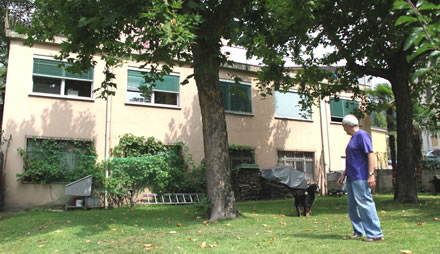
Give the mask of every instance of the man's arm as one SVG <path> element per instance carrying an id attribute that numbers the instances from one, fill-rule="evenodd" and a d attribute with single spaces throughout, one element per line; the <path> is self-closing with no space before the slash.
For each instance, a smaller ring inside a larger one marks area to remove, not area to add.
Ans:
<path id="1" fill-rule="evenodd" d="M 375 172 L 375 156 L 373 152 L 369 152 L 367 156 L 368 156 L 368 174 L 369 172 L 368 179 L 368 184 L 370 188 L 374 188 L 376 185 L 376 179 L 374 174 Z"/>

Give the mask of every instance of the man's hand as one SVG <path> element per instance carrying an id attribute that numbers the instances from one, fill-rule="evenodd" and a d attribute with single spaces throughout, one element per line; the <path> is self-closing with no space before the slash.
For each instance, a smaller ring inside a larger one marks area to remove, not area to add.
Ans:
<path id="1" fill-rule="evenodd" d="M 372 190 L 376 185 L 376 180 L 375 175 L 370 175 L 372 176 L 368 176 L 368 180 L 367 183 L 368 181 L 368 185 Z"/>
<path id="2" fill-rule="evenodd" d="M 339 186 L 342 186 L 345 178 L 345 174 L 343 174 L 338 180 L 337 182 Z"/>

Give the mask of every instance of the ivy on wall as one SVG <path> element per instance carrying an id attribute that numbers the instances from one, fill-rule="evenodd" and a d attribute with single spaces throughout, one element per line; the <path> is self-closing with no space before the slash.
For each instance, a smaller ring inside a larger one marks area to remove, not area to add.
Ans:
<path id="1" fill-rule="evenodd" d="M 16 175 L 19 181 L 44 184 L 48 183 L 67 182 L 74 181 L 95 172 L 95 165 L 97 157 L 93 142 L 85 140 L 66 140 L 51 138 L 43 138 L 33 137 L 27 139 L 27 144 L 26 149 L 21 148 L 17 149 L 23 160 L 24 172 Z"/>

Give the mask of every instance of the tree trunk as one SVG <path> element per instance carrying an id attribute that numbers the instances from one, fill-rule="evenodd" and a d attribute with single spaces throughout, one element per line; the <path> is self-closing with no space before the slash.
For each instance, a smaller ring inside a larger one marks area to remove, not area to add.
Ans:
<path id="1" fill-rule="evenodd" d="M 233 190 L 231 185 L 230 168 L 228 146 L 228 138 L 225 117 L 219 80 L 220 59 L 218 59 L 218 54 L 219 48 L 215 48 L 216 46 L 210 45 L 201 39 L 192 49 L 194 60 L 194 75 L 197 87 L 202 118 L 203 129 L 204 149 L 206 165 L 207 189 L 208 195 L 211 205 L 209 214 L 210 220 L 233 218 L 237 217 L 238 212 L 236 208 L 236 204 Z"/>
<path id="2" fill-rule="evenodd" d="M 395 194 L 394 199 L 400 202 L 418 202 L 417 191 L 417 187 L 415 171 L 415 163 L 413 153 L 415 152 L 412 141 L 413 133 L 412 110 L 411 97 L 409 83 L 409 68 L 404 56 L 395 62 L 391 69 L 392 77 L 390 81 L 391 83 L 396 105 L 397 121 L 397 173 Z"/>

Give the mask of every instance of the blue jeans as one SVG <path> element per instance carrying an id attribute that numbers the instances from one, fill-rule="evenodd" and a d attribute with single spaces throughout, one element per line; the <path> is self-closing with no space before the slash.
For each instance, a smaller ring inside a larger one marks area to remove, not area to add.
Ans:
<path id="1" fill-rule="evenodd" d="M 375 204 L 371 194 L 371 190 L 368 185 L 367 181 L 363 180 L 359 180 L 355 181 L 346 181 L 346 187 L 348 195 L 348 210 L 349 216 L 353 226 L 354 234 L 361 236 L 366 236 L 370 238 L 384 237 L 380 227 L 380 223 L 379 219 L 377 215 Z"/>

